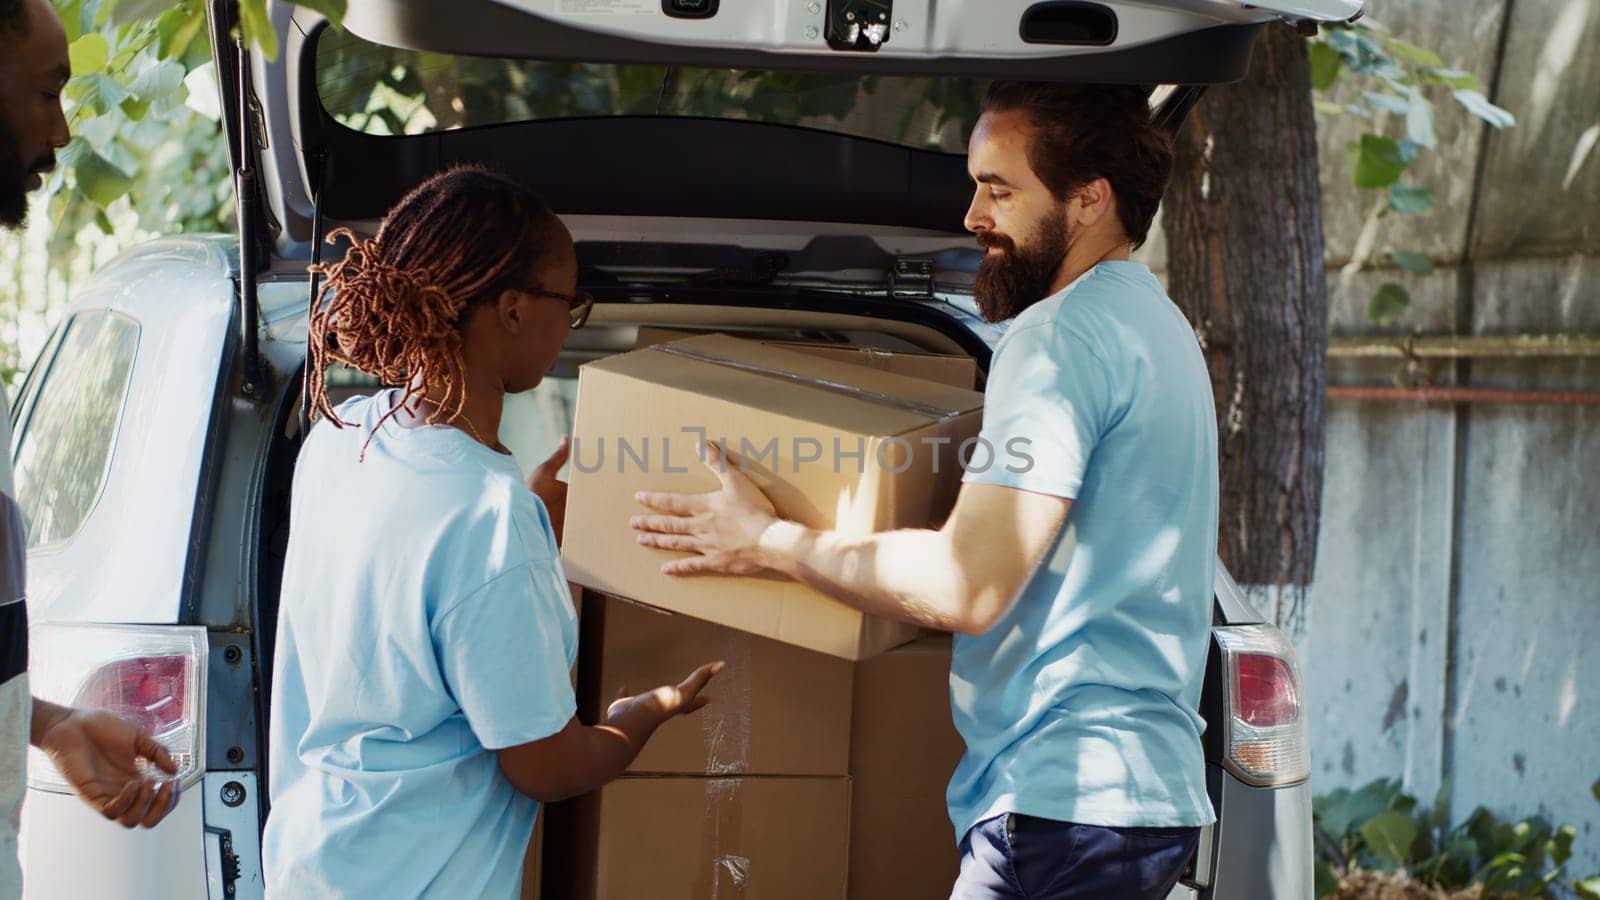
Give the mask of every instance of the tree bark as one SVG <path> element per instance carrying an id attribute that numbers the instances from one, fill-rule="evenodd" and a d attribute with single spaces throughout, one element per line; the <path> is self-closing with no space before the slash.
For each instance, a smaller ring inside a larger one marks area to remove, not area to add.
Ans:
<path id="1" fill-rule="evenodd" d="M 1300 625 L 1304 592 L 1314 573 L 1323 473 L 1327 293 L 1315 122 L 1306 42 L 1286 26 L 1272 25 L 1259 38 L 1246 81 L 1212 90 L 1195 109 L 1179 135 L 1173 180 L 1166 198 L 1164 217 L 1171 294 L 1199 333 L 1211 373 L 1218 411 L 1221 488 L 1220 557 L 1239 583 L 1273 590 L 1279 624 Z"/>

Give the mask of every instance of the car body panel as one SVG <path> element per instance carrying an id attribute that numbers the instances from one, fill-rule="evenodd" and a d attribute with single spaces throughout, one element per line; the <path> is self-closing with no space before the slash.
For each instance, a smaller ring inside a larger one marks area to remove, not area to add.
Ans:
<path id="1" fill-rule="evenodd" d="M 449 17 L 439 14 L 442 6 L 423 0 L 351 0 L 344 24 L 375 43 L 439 52 L 547 56 L 552 48 L 539 32 L 559 34 L 570 43 L 573 34 L 605 35 L 679 50 L 684 63 L 727 59 L 706 54 L 756 51 L 832 60 L 842 55 L 825 40 L 826 4 L 782 0 L 726 2 L 708 17 L 671 16 L 662 0 L 611 0 L 601 3 L 566 0 L 451 0 Z M 1026 58 L 1103 57 L 1122 49 L 1219 26 L 1260 23 L 1273 20 L 1345 21 L 1361 12 L 1360 0 L 1270 0 L 1250 4 L 1229 0 L 1103 0 L 1095 5 L 1117 17 L 1116 33 L 1108 43 L 1091 45 L 1026 42 L 1019 26 L 1028 10 L 1049 5 L 1025 0 L 890 0 L 892 23 L 878 49 L 869 53 L 847 52 L 857 66 L 872 67 L 881 60 L 976 58 L 1007 60 Z M 606 51 L 603 47 L 574 48 L 594 59 L 621 58 L 623 44 Z"/>
<path id="2" fill-rule="evenodd" d="M 119 897 L 171 900 L 208 900 L 206 862 L 204 856 L 203 797 L 199 785 L 183 794 L 176 809 L 154 829 L 127 829 L 102 817 L 76 796 L 29 790 L 23 808 L 20 845 L 24 876 L 24 900 L 72 900 Z"/>
<path id="3" fill-rule="evenodd" d="M 1214 799 L 1220 797 L 1217 812 L 1228 824 L 1214 835 L 1214 860 L 1211 867 L 1212 883 L 1200 896 L 1220 900 L 1296 900 L 1314 897 L 1312 806 L 1313 793 L 1310 780 L 1278 788 L 1260 788 L 1246 785 L 1219 767 L 1208 766 Z"/>
<path id="4" fill-rule="evenodd" d="M 234 312 L 230 253 L 237 244 L 221 236 L 207 239 L 179 238 L 142 245 L 107 264 L 74 298 L 64 316 L 105 308 L 134 318 L 141 329 L 115 446 L 99 500 L 73 539 L 29 550 L 29 615 L 33 622 L 114 622 L 136 624 L 171 624 L 180 622 L 186 596 L 189 542 L 218 373 Z M 19 447 L 26 440 L 27 410 L 16 433 Z"/>

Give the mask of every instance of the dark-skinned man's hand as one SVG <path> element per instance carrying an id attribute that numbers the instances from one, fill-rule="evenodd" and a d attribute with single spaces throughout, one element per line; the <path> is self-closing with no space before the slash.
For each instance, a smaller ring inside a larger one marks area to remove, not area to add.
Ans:
<path id="1" fill-rule="evenodd" d="M 84 802 L 108 819 L 127 827 L 153 828 L 178 806 L 179 788 L 176 778 L 151 777 L 139 763 L 147 762 L 168 775 L 175 775 L 178 767 L 168 751 L 141 728 L 108 712 L 66 708 L 40 703 L 31 741 L 49 756 L 66 781 Z"/>

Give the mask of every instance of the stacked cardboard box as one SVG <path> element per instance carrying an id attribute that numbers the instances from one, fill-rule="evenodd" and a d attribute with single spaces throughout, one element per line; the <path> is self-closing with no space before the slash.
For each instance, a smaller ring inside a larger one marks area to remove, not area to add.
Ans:
<path id="1" fill-rule="evenodd" d="M 768 578 L 667 579 L 658 566 L 674 555 L 638 547 L 628 523 L 636 490 L 699 492 L 716 488 L 716 479 L 696 460 L 697 426 L 738 454 L 741 443 L 810 441 L 820 448 L 859 441 L 865 465 L 801 465 L 784 449 L 745 468 L 784 516 L 817 527 L 853 533 L 936 525 L 948 511 L 960 482 L 954 448 L 977 431 L 982 395 L 961 388 L 774 346 L 707 335 L 586 365 L 581 376 L 564 555 L 570 577 L 586 586 L 578 679 L 579 717 L 593 723 L 615 695 L 675 682 L 701 663 L 720 658 L 728 664 L 709 689 L 709 707 L 663 725 L 623 777 L 587 797 L 552 807 L 544 845 L 545 896 L 584 900 L 745 898 L 749 900 L 945 897 L 954 878 L 955 848 L 942 797 L 960 750 L 947 706 L 949 639 L 918 640 L 915 628 L 870 619 L 799 584 Z M 602 466 L 595 467 L 597 442 L 614 442 Z M 634 456 L 623 459 L 617 441 L 630 443 Z"/>
<path id="2" fill-rule="evenodd" d="M 951 645 L 949 635 L 931 636 L 857 664 L 854 679 L 850 765 L 853 787 L 851 811 L 851 849 L 848 896 L 854 900 L 889 897 L 898 900 L 946 900 L 959 870 L 959 854 L 945 802 L 945 788 L 965 748 L 952 723 L 948 691 Z"/>
<path id="3" fill-rule="evenodd" d="M 629 513 L 643 512 L 633 498 L 641 490 L 697 493 L 716 489 L 717 477 L 699 462 L 706 439 L 725 444 L 740 467 L 771 500 L 781 516 L 812 527 L 858 536 L 895 528 L 937 526 L 952 506 L 960 485 L 959 446 L 978 431 L 983 396 L 976 392 L 716 334 L 649 347 L 588 364 L 580 372 L 563 557 L 570 578 L 588 587 L 847 659 L 863 659 L 915 638 L 917 630 L 900 624 L 868 617 L 799 583 L 776 578 L 673 579 L 660 575 L 661 564 L 681 554 L 640 547 L 629 524 Z"/>
<path id="4" fill-rule="evenodd" d="M 548 866 L 551 895 L 586 900 L 735 897 L 774 900 L 845 897 L 850 824 L 850 734 L 854 668 L 851 662 L 700 620 L 589 592 L 586 596 L 579 675 L 579 717 L 596 722 L 620 689 L 632 692 L 678 681 L 698 665 L 720 658 L 728 664 L 708 690 L 708 707 L 662 725 L 623 777 L 595 793 L 552 809 L 552 833 L 559 832 L 560 861 Z"/>

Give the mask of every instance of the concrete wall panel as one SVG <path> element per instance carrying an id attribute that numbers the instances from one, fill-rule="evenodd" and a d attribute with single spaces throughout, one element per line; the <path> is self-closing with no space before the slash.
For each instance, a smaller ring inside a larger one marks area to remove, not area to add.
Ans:
<path id="1" fill-rule="evenodd" d="M 1600 55 L 1593 51 L 1600 43 L 1600 3 L 1595 0 L 1542 0 L 1517 3 L 1507 40 L 1499 102 L 1518 116 L 1516 128 L 1494 134 L 1489 141 L 1486 175 L 1473 255 L 1478 259 L 1582 253 L 1600 254 L 1600 129 Z"/>

